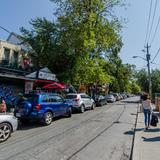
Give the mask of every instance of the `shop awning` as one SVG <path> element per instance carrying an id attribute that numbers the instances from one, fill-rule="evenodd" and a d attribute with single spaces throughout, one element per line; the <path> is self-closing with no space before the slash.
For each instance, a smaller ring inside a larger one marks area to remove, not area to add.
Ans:
<path id="1" fill-rule="evenodd" d="M 66 87 L 66 85 L 59 83 L 55 82 L 53 83 L 42 86 L 44 87 L 41 88 L 46 89 L 65 89 Z"/>

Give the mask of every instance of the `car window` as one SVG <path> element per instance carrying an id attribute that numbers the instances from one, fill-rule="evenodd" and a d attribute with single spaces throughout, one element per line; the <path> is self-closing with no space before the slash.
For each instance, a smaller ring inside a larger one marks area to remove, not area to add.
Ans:
<path id="1" fill-rule="evenodd" d="M 38 95 L 28 94 L 26 94 L 21 97 L 21 98 L 26 101 L 29 101 L 31 103 L 37 103 L 38 101 Z"/>
<path id="2" fill-rule="evenodd" d="M 101 95 L 100 94 L 99 99 L 103 99 L 105 98 Z"/>
<path id="3" fill-rule="evenodd" d="M 62 102 L 63 100 L 60 96 L 54 95 L 53 95 L 49 97 L 51 103 L 52 102 Z"/>
<path id="4" fill-rule="evenodd" d="M 49 102 L 50 101 L 48 96 L 47 95 L 43 95 L 42 98 L 42 102 Z"/>
<path id="5" fill-rule="evenodd" d="M 80 94 L 81 98 L 87 98 L 86 95 L 81 95 Z"/>
<path id="6" fill-rule="evenodd" d="M 90 99 L 90 96 L 86 95 L 87 96 L 85 97 Z"/>
<path id="7" fill-rule="evenodd" d="M 66 99 L 73 99 L 77 98 L 77 95 L 68 95 L 67 94 Z"/>

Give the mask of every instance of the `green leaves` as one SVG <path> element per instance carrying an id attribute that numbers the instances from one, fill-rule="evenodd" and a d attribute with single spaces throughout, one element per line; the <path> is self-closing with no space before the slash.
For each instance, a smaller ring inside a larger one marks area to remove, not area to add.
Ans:
<path id="1" fill-rule="evenodd" d="M 113 91 L 122 91 L 127 90 L 127 86 L 129 82 L 131 74 L 131 67 L 127 65 L 123 65 L 121 60 L 118 55 L 123 45 L 122 40 L 120 35 L 121 25 L 120 21 L 118 19 L 114 14 L 113 9 L 117 6 L 122 4 L 123 0 L 50 0 L 57 5 L 56 18 L 56 22 L 51 22 L 44 18 L 36 18 L 35 20 L 31 20 L 30 24 L 34 27 L 30 31 L 23 28 L 21 30 L 23 34 L 24 40 L 29 43 L 32 48 L 32 58 L 35 66 L 46 66 L 50 68 L 57 76 L 60 81 L 69 82 L 77 85 L 81 83 L 86 84 L 93 84 L 102 85 L 108 83 L 114 84 Z"/>

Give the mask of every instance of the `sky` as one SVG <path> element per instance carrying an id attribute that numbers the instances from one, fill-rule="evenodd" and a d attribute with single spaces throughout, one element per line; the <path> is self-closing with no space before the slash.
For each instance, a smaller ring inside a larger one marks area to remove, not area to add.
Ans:
<path id="1" fill-rule="evenodd" d="M 146 61 L 140 58 L 131 58 L 134 56 L 139 56 L 145 59 L 145 53 L 141 51 L 144 49 L 145 43 L 145 38 L 147 31 L 147 26 L 149 14 L 150 0 L 127 0 L 127 6 L 123 8 L 119 8 L 115 10 L 115 14 L 119 17 L 125 18 L 127 22 L 123 24 L 122 34 L 121 32 L 123 43 L 123 47 L 120 53 L 120 56 L 123 62 L 123 63 L 127 63 L 136 65 L 136 69 L 139 70 L 146 67 Z M 45 17 L 50 20 L 54 19 L 53 12 L 55 11 L 55 7 L 53 3 L 48 0 L 1 0 L 0 19 L 0 26 L 5 28 L 11 32 L 14 32 L 20 34 L 19 28 L 23 26 L 28 29 L 31 27 L 29 21 L 37 17 Z M 157 34 L 155 39 L 149 51 L 151 55 L 151 62 L 154 57 L 157 51 L 160 46 L 160 24 L 158 29 Z M 158 12 L 160 8 L 160 2 L 158 2 L 157 7 L 155 14 L 155 17 L 151 34 L 151 38 L 152 37 L 158 21 L 158 18 L 160 15 Z M 156 64 L 151 64 L 151 69 L 160 68 L 160 61 L 159 63 L 160 56 L 160 52 L 154 62 Z M 0 39 L 6 40 L 9 35 L 8 33 L 1 29 L 0 30 Z M 151 18 L 152 19 L 154 7 L 155 0 L 153 0 L 153 4 Z M 149 24 L 151 27 L 151 21 Z"/>

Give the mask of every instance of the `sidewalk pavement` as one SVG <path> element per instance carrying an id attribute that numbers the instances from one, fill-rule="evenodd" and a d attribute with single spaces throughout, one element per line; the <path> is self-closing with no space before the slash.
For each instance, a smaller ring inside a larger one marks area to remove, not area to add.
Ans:
<path id="1" fill-rule="evenodd" d="M 150 127 L 149 130 L 145 130 L 144 123 L 144 117 L 143 113 L 138 113 L 138 117 L 137 122 L 135 133 L 134 145 L 133 152 L 132 160 L 150 160 L 154 159 L 155 160 L 159 160 L 160 158 L 160 118 L 159 121 L 159 125 L 158 123 L 157 127 Z"/>

